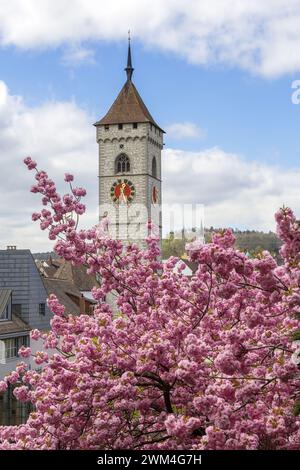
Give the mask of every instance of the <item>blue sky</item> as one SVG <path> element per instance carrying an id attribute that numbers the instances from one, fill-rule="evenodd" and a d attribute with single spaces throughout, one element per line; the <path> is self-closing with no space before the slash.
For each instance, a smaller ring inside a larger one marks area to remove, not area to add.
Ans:
<path id="1" fill-rule="evenodd" d="M 64 171 L 74 171 L 78 184 L 88 186 L 88 211 L 86 225 L 97 221 L 97 149 L 93 122 L 104 115 L 124 83 L 128 27 L 132 28 L 133 79 L 141 95 L 157 122 L 167 131 L 163 156 L 163 193 L 165 202 L 205 203 L 205 225 L 274 230 L 274 211 L 283 204 L 290 205 L 300 214 L 299 182 L 300 175 L 299 106 L 292 103 L 292 82 L 300 77 L 300 0 L 267 0 L 263 1 L 213 0 L 198 2 L 191 0 L 127 0 L 111 0 L 109 4 L 102 0 L 74 0 L 71 11 L 68 0 L 12 0 L 3 4 L 0 17 L 0 149 L 2 156 L 0 222 L 5 229 L 0 236 L 1 245 L 15 243 L 35 250 L 50 248 L 45 236 L 29 222 L 30 213 L 38 208 L 38 200 L 28 193 L 31 177 L 22 167 L 21 158 L 29 153 L 57 179 L 61 180 Z"/>
<path id="2" fill-rule="evenodd" d="M 292 91 L 291 85 L 294 80 L 300 77 L 300 73 L 290 73 L 283 77 L 275 78 L 268 78 L 257 76 L 230 66 L 189 64 L 184 58 L 178 57 L 174 54 L 147 48 L 140 41 L 133 38 L 132 47 L 135 71 L 134 80 L 142 96 L 152 113 L 162 126 L 166 127 L 173 122 L 192 122 L 206 130 L 205 138 L 181 139 L 181 148 L 187 150 L 196 150 L 210 146 L 219 146 L 228 151 L 242 154 L 248 158 L 292 167 L 299 162 L 300 148 L 299 134 L 300 116 L 300 107 L 293 104 L 291 100 Z M 0 78 L 6 82 L 13 94 L 21 95 L 29 106 L 36 106 L 50 100 L 65 101 L 75 100 L 81 106 L 98 117 L 104 114 L 115 98 L 126 78 L 123 69 L 125 65 L 127 44 L 125 39 L 117 42 L 95 41 L 84 46 L 93 50 L 93 61 L 79 64 L 65 64 L 63 59 L 64 51 L 61 47 L 39 51 L 21 51 L 13 46 L 2 48 L 0 53 L 1 73 Z M 166 146 L 177 146 L 178 141 L 166 134 Z"/>

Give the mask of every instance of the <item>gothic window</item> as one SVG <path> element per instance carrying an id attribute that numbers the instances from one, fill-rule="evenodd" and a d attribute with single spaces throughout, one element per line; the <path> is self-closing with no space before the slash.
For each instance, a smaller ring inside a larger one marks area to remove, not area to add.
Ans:
<path id="1" fill-rule="evenodd" d="M 157 164 L 156 159 L 157 158 L 153 157 L 152 162 L 152 176 L 156 178 L 157 178 Z"/>
<path id="2" fill-rule="evenodd" d="M 115 172 L 116 174 L 121 173 L 125 173 L 130 172 L 130 162 L 129 157 L 125 154 L 121 153 L 116 159 L 115 164 Z"/>

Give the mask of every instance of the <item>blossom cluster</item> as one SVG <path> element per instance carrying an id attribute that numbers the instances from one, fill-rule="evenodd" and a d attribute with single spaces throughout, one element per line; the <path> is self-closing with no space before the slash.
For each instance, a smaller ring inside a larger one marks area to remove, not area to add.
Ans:
<path id="1" fill-rule="evenodd" d="M 36 184 L 32 191 L 42 194 L 42 204 L 48 207 L 32 217 L 40 221 L 41 229 L 48 228 L 50 240 L 56 239 L 55 252 L 75 264 L 85 264 L 89 273 L 96 274 L 102 283 L 92 291 L 97 304 L 92 313 L 77 316 L 67 315 L 55 296 L 50 296 L 48 303 L 53 313 L 50 332 L 45 334 L 34 330 L 31 335 L 32 340 L 43 337 L 45 352 L 36 353 L 36 363 L 42 367 L 40 371 L 28 370 L 23 363 L 0 383 L 0 390 L 4 391 L 8 383 L 17 384 L 14 393 L 19 400 L 29 401 L 34 409 L 24 425 L 0 428 L 0 449 L 297 449 L 300 445 L 300 419 L 294 411 L 299 395 L 300 378 L 298 360 L 291 360 L 297 348 L 291 338 L 299 328 L 300 288 L 300 228 L 291 210 L 282 208 L 276 215 L 278 233 L 284 242 L 281 252 L 283 262 L 280 266 L 267 251 L 252 259 L 234 248 L 234 235 L 228 230 L 215 234 L 211 243 L 203 244 L 196 241 L 188 246 L 190 257 L 199 266 L 193 276 L 187 277 L 175 257 L 162 264 L 159 254 L 158 237 L 152 230 L 145 250 L 140 250 L 134 243 L 123 246 L 119 240 L 111 240 L 99 226 L 85 231 L 77 229 L 77 217 L 84 210 L 80 198 L 85 194 L 84 190 L 71 188 L 70 193 L 61 197 L 45 172 L 37 171 L 35 162 L 26 158 L 27 168 L 36 170 Z M 66 174 L 65 181 L 72 185 L 73 176 Z M 31 352 L 25 347 L 21 353 L 25 358 Z M 57 347 L 57 353 L 51 354 L 46 350 Z M 109 299 L 115 299 L 113 309 Z"/>

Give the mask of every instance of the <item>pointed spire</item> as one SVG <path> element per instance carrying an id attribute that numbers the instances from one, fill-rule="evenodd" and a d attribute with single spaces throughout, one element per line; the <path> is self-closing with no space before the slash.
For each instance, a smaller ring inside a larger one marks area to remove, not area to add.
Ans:
<path id="1" fill-rule="evenodd" d="M 130 29 L 128 32 L 128 53 L 127 62 L 127 66 L 124 70 L 126 71 L 127 77 L 127 81 L 131 81 L 132 76 L 134 69 L 132 66 L 131 52 L 131 48 L 130 43 L 131 39 L 130 34 Z"/>

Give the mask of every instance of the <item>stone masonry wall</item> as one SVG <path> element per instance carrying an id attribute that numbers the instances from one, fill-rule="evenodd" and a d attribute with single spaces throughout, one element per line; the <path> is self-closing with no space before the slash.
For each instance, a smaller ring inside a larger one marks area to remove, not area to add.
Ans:
<path id="1" fill-rule="evenodd" d="M 110 220 L 114 220 L 114 214 L 117 213 L 118 227 L 111 225 L 110 230 L 115 238 L 123 238 L 124 231 L 128 229 L 123 225 L 126 218 L 123 211 L 123 218 L 120 212 L 118 204 L 113 204 L 111 199 L 110 192 L 113 183 L 118 179 L 122 179 L 126 178 L 132 182 L 135 188 L 135 197 L 132 204 L 127 208 L 131 221 L 131 231 L 137 232 L 141 229 L 141 225 L 146 223 L 151 214 L 152 198 L 152 188 L 154 183 L 158 192 L 158 206 L 161 201 L 161 151 L 163 144 L 163 136 L 162 132 L 149 123 L 138 123 L 137 129 L 134 129 L 132 124 L 123 124 L 123 130 L 118 129 L 118 125 L 110 125 L 106 130 L 104 125 L 97 128 L 97 141 L 99 145 L 99 197 L 100 217 L 105 211 L 109 211 Z M 120 153 L 124 153 L 130 158 L 130 172 L 125 174 L 115 174 L 115 160 Z M 152 161 L 154 155 L 157 163 L 157 178 L 152 178 Z M 148 215 L 143 215 L 143 209 L 135 205 L 140 204 L 148 209 Z M 161 219 L 159 214 L 154 222 L 161 224 Z M 139 243 L 141 246 L 145 243 Z"/>

